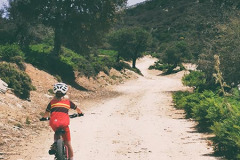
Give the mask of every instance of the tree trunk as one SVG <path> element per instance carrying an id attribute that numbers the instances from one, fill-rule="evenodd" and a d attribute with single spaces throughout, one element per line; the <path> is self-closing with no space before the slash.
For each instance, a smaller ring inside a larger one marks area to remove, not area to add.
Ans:
<path id="1" fill-rule="evenodd" d="M 136 64 L 137 56 L 135 54 L 134 57 L 132 59 L 132 68 L 136 68 Z"/>
<path id="2" fill-rule="evenodd" d="M 119 63 L 120 59 L 120 54 L 118 53 L 116 60 L 117 63 Z"/>
<path id="3" fill-rule="evenodd" d="M 138 52 L 136 51 L 133 56 L 132 61 L 132 68 L 136 68 L 136 61 L 138 57 Z"/>
<path id="4" fill-rule="evenodd" d="M 53 54 L 58 57 L 60 55 L 61 45 L 62 44 L 61 37 L 61 28 L 60 27 L 56 27 L 55 30 L 54 45 Z"/>

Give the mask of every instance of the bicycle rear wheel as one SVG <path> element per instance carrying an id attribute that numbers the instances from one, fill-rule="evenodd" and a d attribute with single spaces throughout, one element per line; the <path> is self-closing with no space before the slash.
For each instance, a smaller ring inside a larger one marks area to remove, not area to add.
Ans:
<path id="1" fill-rule="evenodd" d="M 62 139 L 59 139 L 57 142 L 57 149 L 56 156 L 57 160 L 67 160 L 66 155 L 66 153 L 64 143 Z"/>

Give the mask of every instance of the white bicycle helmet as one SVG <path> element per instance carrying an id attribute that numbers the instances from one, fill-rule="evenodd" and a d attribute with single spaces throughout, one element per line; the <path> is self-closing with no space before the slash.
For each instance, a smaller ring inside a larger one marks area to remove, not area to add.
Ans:
<path id="1" fill-rule="evenodd" d="M 56 83 L 53 88 L 53 92 L 56 93 L 59 91 L 64 94 L 66 94 L 68 90 L 68 86 L 64 83 Z"/>

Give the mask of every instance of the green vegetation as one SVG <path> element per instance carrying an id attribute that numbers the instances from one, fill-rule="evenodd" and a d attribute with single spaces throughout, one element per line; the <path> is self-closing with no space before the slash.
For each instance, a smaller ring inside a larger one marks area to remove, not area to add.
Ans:
<path id="1" fill-rule="evenodd" d="M 31 63 L 36 67 L 45 71 L 55 76 L 58 81 L 63 81 L 71 85 L 77 89 L 87 90 L 75 82 L 76 76 L 80 76 L 95 77 L 101 71 L 109 74 L 110 69 L 113 68 L 120 70 L 127 68 L 135 71 L 140 74 L 138 69 L 133 69 L 126 63 L 122 61 L 116 62 L 117 56 L 117 52 L 109 48 L 101 49 L 101 44 L 105 43 L 109 47 L 105 40 L 105 36 L 111 28 L 111 27 L 120 13 L 118 10 L 126 4 L 126 0 L 101 1 L 97 0 L 84 2 L 79 0 L 68 2 L 55 0 L 50 2 L 45 1 L 31 0 L 27 1 L 23 0 L 19 0 L 10 2 L 9 8 L 0 11 L 0 55 L 1 61 L 9 62 L 17 65 L 17 68 L 23 71 L 25 70 L 24 62 Z M 14 88 L 15 94 L 21 98 L 29 98 L 29 93 L 21 92 L 19 88 L 25 86 L 20 83 L 17 88 Z M 18 76 L 18 71 L 13 73 L 10 77 Z M 2 80 L 10 78 L 5 76 L 10 75 L 1 75 Z M 26 87 L 27 92 L 31 91 L 31 87 Z M 9 87 L 15 87 L 13 83 Z M 3 14 L 9 15 L 5 18 Z M 140 37 L 145 34 L 139 34 Z"/>
<path id="2" fill-rule="evenodd" d="M 29 98 L 30 94 L 30 91 L 34 89 L 34 88 L 31 83 L 31 79 L 30 78 L 25 72 L 18 69 L 12 64 L 8 63 L 0 63 L 0 76 L 2 80 L 6 82 L 9 86 L 11 88 L 12 88 L 14 93 L 19 97 L 25 99 Z"/>
<path id="3" fill-rule="evenodd" d="M 240 151 L 239 140 L 240 137 L 239 132 L 239 126 L 240 126 L 239 122 L 240 108 L 239 109 L 240 104 L 239 99 L 237 99 L 230 97 L 225 98 L 209 90 L 204 90 L 206 91 L 200 93 L 198 92 L 191 93 L 187 92 L 176 92 L 173 97 L 177 108 L 186 110 L 186 117 L 195 119 L 199 124 L 199 130 L 204 131 L 212 132 L 216 136 L 211 140 L 213 140 L 215 152 L 221 156 L 225 156 L 230 159 L 238 159 Z"/>
<path id="4" fill-rule="evenodd" d="M 182 80 L 184 85 L 196 88 L 196 89 L 201 91 L 202 90 L 205 88 L 206 84 L 206 78 L 204 73 L 199 71 L 191 71 L 190 74 L 184 76 Z"/>
<path id="5" fill-rule="evenodd" d="M 0 45 L 0 58 L 4 61 L 15 63 L 18 65 L 19 69 L 24 70 L 25 70 L 25 67 L 23 63 L 24 61 L 24 54 L 21 50 L 19 46 L 20 45 L 14 44 L 12 45 Z"/>
<path id="6" fill-rule="evenodd" d="M 219 59 L 216 58 L 216 62 L 215 66 L 216 72 L 215 77 L 217 84 L 215 87 L 212 87 L 214 90 L 207 89 L 206 78 L 203 72 L 198 71 L 194 71 L 189 74 L 184 76 L 182 80 L 184 84 L 196 88 L 193 93 L 187 92 L 181 92 L 181 91 L 174 93 L 173 98 L 177 108 L 185 110 L 186 114 L 186 118 L 193 118 L 198 122 L 199 130 L 206 131 L 214 133 L 215 137 L 211 138 L 214 144 L 214 148 L 216 153 L 229 159 L 237 159 L 240 155 L 240 148 L 239 141 L 240 137 L 239 132 L 239 125 L 238 118 L 240 114 L 240 107 L 239 95 L 240 91 L 234 88 L 228 94 L 224 88 L 226 87 L 223 79 L 221 76 L 219 68 Z"/>
<path id="7" fill-rule="evenodd" d="M 50 1 L 28 0 L 29 1 L 21 0 L 16 1 L 10 1 L 9 16 L 18 31 L 15 32 L 19 37 L 20 44 L 24 49 L 28 49 L 28 47 L 36 37 L 33 33 L 38 30 L 37 26 L 44 25 L 43 27 L 47 27 L 51 28 L 54 36 L 53 41 L 53 53 L 56 57 L 60 55 L 62 45 L 72 49 L 78 52 L 86 52 L 89 50 L 89 46 L 92 46 L 100 42 L 103 35 L 109 30 L 117 15 L 118 8 L 124 6 L 127 0 L 121 0 L 103 1 L 99 0 L 85 1 L 78 0 L 70 1 L 64 1 L 54 0 Z"/>
<path id="8" fill-rule="evenodd" d="M 33 88 L 31 84 L 31 81 L 27 74 L 23 72 L 25 69 L 24 62 L 30 63 L 37 67 L 46 71 L 53 75 L 60 81 L 64 81 L 68 83 L 81 90 L 86 90 L 74 81 L 77 72 L 81 76 L 94 77 L 101 71 L 106 72 L 104 73 L 109 74 L 110 69 L 114 68 L 118 70 L 121 70 L 125 68 L 133 70 L 127 63 L 122 62 L 116 63 L 116 51 L 108 50 L 99 50 L 95 52 L 97 54 L 92 54 L 87 57 L 80 55 L 73 51 L 69 49 L 63 47 L 60 58 L 57 58 L 51 54 L 53 47 L 47 44 L 39 44 L 31 45 L 26 53 L 25 53 L 20 49 L 19 45 L 14 44 L 12 45 L 0 45 L 0 55 L 2 60 L 9 62 L 1 64 L 1 73 L 0 75 L 1 79 L 8 83 L 10 88 L 13 88 L 15 94 L 19 97 L 25 99 L 29 98 L 30 92 Z M 14 64 L 18 64 L 16 66 L 12 65 Z M 8 64 L 8 63 L 14 63 L 12 64 Z"/>
<path id="9" fill-rule="evenodd" d="M 146 31 L 140 28 L 135 28 L 124 28 L 116 31 L 112 33 L 111 34 L 109 37 L 109 42 L 114 49 L 118 52 L 117 58 L 117 62 L 119 62 L 121 57 L 127 60 L 132 60 L 132 68 L 136 68 L 136 61 L 140 56 L 141 58 L 144 52 L 145 52 L 149 45 L 151 40 L 151 35 Z"/>

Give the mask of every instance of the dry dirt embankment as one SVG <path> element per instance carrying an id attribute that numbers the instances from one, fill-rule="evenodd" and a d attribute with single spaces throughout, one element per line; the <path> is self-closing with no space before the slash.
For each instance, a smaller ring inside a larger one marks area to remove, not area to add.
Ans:
<path id="1" fill-rule="evenodd" d="M 208 144 L 207 135 L 197 133 L 194 127 L 196 124 L 192 121 L 184 119 L 184 115 L 183 111 L 174 109 L 172 102 L 171 91 L 184 90 L 189 89 L 182 85 L 181 80 L 184 72 L 180 72 L 176 74 L 167 76 L 160 76 L 158 71 L 148 71 L 147 68 L 154 63 L 155 59 L 148 57 L 144 57 L 138 61 L 138 67 L 144 75 L 144 77 L 140 77 L 136 80 L 127 82 L 111 88 L 112 93 L 119 93 L 107 99 L 98 99 L 83 101 L 85 116 L 80 118 L 72 119 L 70 127 L 71 128 L 72 142 L 76 159 L 93 160 L 123 160 L 127 159 L 138 160 L 173 160 L 189 160 L 193 159 L 198 160 L 212 160 L 217 158 L 211 156 L 212 152 L 212 148 Z M 10 160 L 24 159 L 25 160 L 48 160 L 54 158 L 46 153 L 52 141 L 53 132 L 48 132 L 41 134 L 38 139 L 33 140 L 34 144 L 23 147 L 21 154 L 14 157 Z M 46 127 L 48 123 L 44 123 Z"/>

